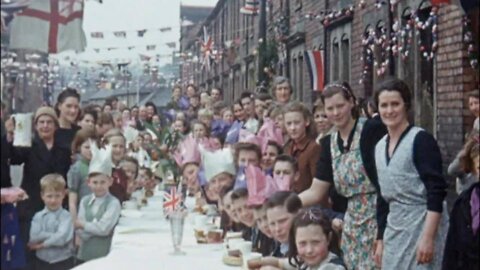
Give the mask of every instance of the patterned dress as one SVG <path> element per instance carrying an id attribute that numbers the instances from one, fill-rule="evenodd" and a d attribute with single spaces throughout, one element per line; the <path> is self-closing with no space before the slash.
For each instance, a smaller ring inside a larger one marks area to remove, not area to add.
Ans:
<path id="1" fill-rule="evenodd" d="M 377 230 L 376 213 L 376 203 L 377 197 L 375 188 L 367 175 L 362 159 L 360 148 L 360 138 L 366 119 L 360 118 L 356 126 L 351 144 L 350 150 L 344 153 L 341 152 L 337 144 L 338 132 L 332 134 L 330 145 L 332 160 L 332 164 L 335 187 L 338 193 L 348 198 L 347 210 L 345 214 L 341 243 L 341 247 L 343 254 L 345 263 L 348 269 L 376 269 L 373 257 L 373 246 Z"/>
<path id="2" fill-rule="evenodd" d="M 416 135 L 423 130 L 417 127 L 412 127 L 398 143 L 390 161 L 387 160 L 387 135 L 378 143 L 375 150 L 376 164 L 382 197 L 389 203 L 389 210 L 386 227 L 383 238 L 384 249 L 382 259 L 382 269 L 416 269 L 428 270 L 441 269 L 441 265 L 448 226 L 448 216 L 444 201 L 442 216 L 437 232 L 433 261 L 429 264 L 418 265 L 416 259 L 417 246 L 424 228 L 427 212 L 427 191 L 414 162 L 414 142 Z"/>

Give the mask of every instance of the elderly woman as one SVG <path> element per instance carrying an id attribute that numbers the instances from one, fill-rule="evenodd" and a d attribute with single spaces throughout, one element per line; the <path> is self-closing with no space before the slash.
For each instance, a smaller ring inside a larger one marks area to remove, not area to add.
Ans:
<path id="1" fill-rule="evenodd" d="M 30 224 L 34 214 L 44 208 L 44 205 L 40 195 L 40 180 L 44 175 L 52 173 L 58 173 L 65 177 L 70 166 L 70 152 L 69 148 L 64 148 L 58 145 L 56 138 L 55 133 L 59 125 L 59 120 L 54 109 L 50 107 L 40 107 L 35 114 L 34 120 L 35 136 L 30 147 L 14 147 L 12 143 L 9 143 L 10 153 L 10 164 L 15 165 L 24 164 L 23 179 L 20 187 L 30 196 L 28 200 L 22 201 L 17 204 L 20 227 L 20 235 L 22 240 L 27 244 L 29 238 Z M 27 266 L 31 265 L 34 261 L 34 252 L 27 252 Z"/>
<path id="2" fill-rule="evenodd" d="M 292 93 L 293 95 L 293 90 L 290 82 L 288 78 L 282 76 L 277 76 L 273 81 L 272 92 L 272 96 L 273 96 L 275 101 L 280 104 L 287 104 L 291 99 Z"/>

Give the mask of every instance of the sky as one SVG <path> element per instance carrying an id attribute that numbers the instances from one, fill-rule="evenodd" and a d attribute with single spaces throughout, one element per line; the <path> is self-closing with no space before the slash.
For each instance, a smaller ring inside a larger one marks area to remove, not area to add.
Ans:
<path id="1" fill-rule="evenodd" d="M 187 5 L 210 6 L 214 6 L 218 0 L 103 0 L 102 4 L 92 0 L 85 1 L 83 26 L 87 40 L 87 46 L 85 52 L 75 55 L 72 51 L 58 55 L 60 59 L 68 54 L 71 58 L 80 60 L 96 61 L 117 59 L 121 61 L 124 59 L 133 59 L 138 60 L 138 55 L 142 54 L 151 56 L 171 54 L 174 49 L 168 48 L 165 43 L 170 42 L 176 42 L 176 50 L 179 50 L 180 26 L 180 4 Z M 118 38 L 114 36 L 113 31 L 127 31 L 127 38 Z M 91 37 L 91 32 L 103 32 L 105 38 L 101 39 L 95 39 Z M 148 29 L 143 38 L 138 37 L 136 30 Z M 146 51 L 146 45 L 157 45 L 155 51 Z M 157 29 L 165 27 L 171 27 L 172 31 L 161 32 Z M 160 58 L 160 65 L 169 62 L 170 58 Z M 120 47 L 121 49 L 109 51 L 105 49 L 112 47 Z M 99 54 L 92 49 L 96 48 L 102 49 Z M 136 46 L 136 48 L 131 50 L 126 49 L 129 46 Z"/>

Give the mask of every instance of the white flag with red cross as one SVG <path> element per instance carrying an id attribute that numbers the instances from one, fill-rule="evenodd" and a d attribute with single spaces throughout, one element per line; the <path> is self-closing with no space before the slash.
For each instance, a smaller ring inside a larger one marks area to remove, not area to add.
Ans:
<path id="1" fill-rule="evenodd" d="M 28 7 L 16 15 L 11 24 L 10 49 L 28 49 L 35 50 L 47 53 L 58 53 L 67 50 L 83 51 L 86 45 L 86 38 L 82 27 L 84 0 L 35 0 Z"/>

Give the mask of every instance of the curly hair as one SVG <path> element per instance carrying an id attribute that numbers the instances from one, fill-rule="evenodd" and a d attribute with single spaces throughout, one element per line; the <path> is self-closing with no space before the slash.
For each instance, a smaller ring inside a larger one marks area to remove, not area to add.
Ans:
<path id="1" fill-rule="evenodd" d="M 474 161 L 480 154 L 480 150 L 479 135 L 477 134 L 472 134 L 468 139 L 463 148 L 462 153 L 460 157 L 460 162 L 462 170 L 466 173 L 471 173 L 475 170 L 474 165 L 475 167 Z"/>

